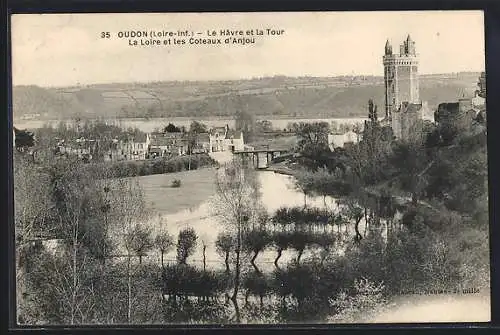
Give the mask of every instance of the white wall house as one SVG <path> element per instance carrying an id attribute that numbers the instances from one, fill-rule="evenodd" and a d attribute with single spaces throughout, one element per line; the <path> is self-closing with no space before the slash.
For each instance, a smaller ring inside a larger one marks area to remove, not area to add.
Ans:
<path id="1" fill-rule="evenodd" d="M 126 140 L 113 140 L 112 148 L 106 153 L 104 157 L 106 161 L 134 160 L 145 160 L 148 153 L 148 149 L 151 141 L 149 134 L 142 134 L 135 138 L 131 138 Z"/>
<path id="2" fill-rule="evenodd" d="M 361 135 L 356 133 L 353 131 L 349 131 L 343 134 L 328 134 L 328 143 L 330 150 L 334 150 L 335 148 L 339 147 L 343 148 L 346 143 L 357 143 L 361 140 Z"/>
<path id="3" fill-rule="evenodd" d="M 229 128 L 228 124 L 224 127 L 216 127 L 210 130 L 209 134 L 210 152 L 215 152 L 224 151 L 225 149 L 224 141 Z"/>
<path id="4" fill-rule="evenodd" d="M 231 152 L 239 151 L 243 151 L 245 147 L 244 143 L 243 132 L 241 131 L 236 131 L 228 130 L 225 137 L 224 142 L 224 149 Z"/>

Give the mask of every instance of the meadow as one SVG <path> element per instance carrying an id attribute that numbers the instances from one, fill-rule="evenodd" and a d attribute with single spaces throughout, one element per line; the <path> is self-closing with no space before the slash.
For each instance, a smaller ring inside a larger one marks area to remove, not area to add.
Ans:
<path id="1" fill-rule="evenodd" d="M 203 168 L 195 170 L 136 177 L 143 189 L 146 202 L 148 208 L 163 215 L 173 214 L 183 210 L 195 208 L 214 194 L 215 194 L 214 174 L 215 168 Z M 174 180 L 181 180 L 181 186 L 176 188 L 171 186 Z"/>

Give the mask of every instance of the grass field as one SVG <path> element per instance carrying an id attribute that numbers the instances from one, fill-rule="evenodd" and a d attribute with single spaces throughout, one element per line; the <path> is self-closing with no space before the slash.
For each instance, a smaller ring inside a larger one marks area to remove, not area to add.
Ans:
<path id="1" fill-rule="evenodd" d="M 202 169 L 165 174 L 136 177 L 143 188 L 146 202 L 149 209 L 152 209 L 161 214 L 172 214 L 184 210 L 196 207 L 215 193 L 214 177 L 215 170 L 212 168 L 202 168 Z M 178 178 L 182 183 L 179 188 L 175 188 L 171 187 L 172 181 Z"/>

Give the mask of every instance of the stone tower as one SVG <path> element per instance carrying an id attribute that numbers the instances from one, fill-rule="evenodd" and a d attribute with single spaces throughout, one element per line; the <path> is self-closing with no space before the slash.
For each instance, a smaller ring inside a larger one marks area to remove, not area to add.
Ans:
<path id="1" fill-rule="evenodd" d="M 409 34 L 407 38 L 400 46 L 399 54 L 394 54 L 390 42 L 387 40 L 385 47 L 385 53 L 383 57 L 385 90 L 385 112 L 387 118 L 391 118 L 393 112 L 399 109 L 403 102 L 414 103 L 420 103 L 419 90 L 418 67 L 418 60 L 415 48 L 415 43 L 411 38 Z"/>

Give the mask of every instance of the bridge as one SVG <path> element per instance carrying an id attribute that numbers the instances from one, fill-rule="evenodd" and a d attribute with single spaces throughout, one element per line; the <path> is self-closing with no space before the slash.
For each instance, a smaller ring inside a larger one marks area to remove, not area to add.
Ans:
<path id="1" fill-rule="evenodd" d="M 254 149 L 250 150 L 234 151 L 233 154 L 241 157 L 243 161 L 247 163 L 252 162 L 252 166 L 256 169 L 267 169 L 272 161 L 276 158 L 290 153 L 288 149 L 277 149 L 265 148 L 263 149 Z"/>

